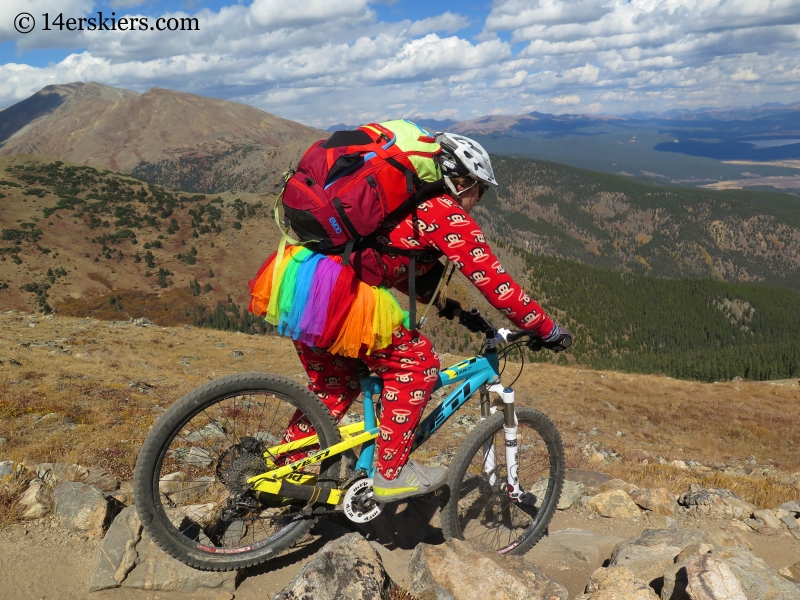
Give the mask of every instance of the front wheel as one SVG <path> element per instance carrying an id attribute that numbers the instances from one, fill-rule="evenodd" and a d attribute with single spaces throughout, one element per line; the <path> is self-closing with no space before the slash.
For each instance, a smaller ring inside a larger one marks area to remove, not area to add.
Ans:
<path id="1" fill-rule="evenodd" d="M 450 497 L 440 516 L 445 537 L 473 541 L 482 546 L 504 554 L 524 554 L 544 535 L 555 511 L 561 494 L 565 473 L 565 461 L 562 441 L 556 428 L 549 418 L 534 409 L 516 407 L 516 413 L 519 424 L 517 438 L 519 477 L 519 484 L 526 493 L 525 502 L 515 503 L 510 500 L 507 488 L 507 471 L 502 411 L 490 416 L 478 425 L 457 452 L 451 464 L 449 477 Z"/>
<path id="2" fill-rule="evenodd" d="M 233 375 L 210 381 L 182 397 L 162 415 L 146 439 L 137 461 L 134 479 L 136 508 L 145 530 L 164 551 L 188 565 L 200 569 L 222 571 L 252 566 L 274 557 L 300 540 L 314 523 L 304 510 L 304 503 L 266 494 L 256 494 L 248 490 L 247 479 L 271 469 L 281 457 L 264 458 L 266 448 L 278 445 L 290 425 L 306 433 L 311 425 L 319 436 L 319 445 L 303 448 L 307 451 L 330 446 L 340 439 L 335 421 L 316 395 L 300 384 L 280 376 L 252 372 Z M 312 477 L 319 486 L 332 486 L 339 470 L 339 462 L 331 461 L 307 466 L 302 472 Z M 300 460 L 296 454 L 282 460 Z"/>

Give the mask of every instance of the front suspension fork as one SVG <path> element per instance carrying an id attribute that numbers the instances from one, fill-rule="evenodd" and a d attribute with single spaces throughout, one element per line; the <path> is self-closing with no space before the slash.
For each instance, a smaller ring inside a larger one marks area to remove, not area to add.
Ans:
<path id="1" fill-rule="evenodd" d="M 515 397 L 514 390 L 510 388 L 505 388 L 500 384 L 496 384 L 487 388 L 486 392 L 481 391 L 481 420 L 487 418 L 491 412 L 489 403 L 488 392 L 495 392 L 500 396 L 503 402 L 505 455 L 507 468 L 507 487 L 509 498 L 514 502 L 518 502 L 524 498 L 525 494 L 519 484 L 518 447 L 517 435 L 518 431 L 518 421 L 516 417 L 514 401 Z M 484 471 L 488 476 L 490 485 L 494 486 L 497 480 L 496 471 L 496 459 L 494 445 L 491 440 L 483 444 Z"/>

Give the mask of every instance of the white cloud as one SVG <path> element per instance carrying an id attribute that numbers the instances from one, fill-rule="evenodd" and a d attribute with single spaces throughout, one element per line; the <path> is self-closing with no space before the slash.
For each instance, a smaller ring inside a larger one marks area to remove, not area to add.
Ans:
<path id="1" fill-rule="evenodd" d="M 591 112 L 619 112 L 730 104 L 757 104 L 767 101 L 797 101 L 800 45 L 800 3 L 792 0 L 495 0 L 479 34 L 466 36 L 463 29 L 480 22 L 475 13 L 458 14 L 449 11 L 422 19 L 380 21 L 373 0 L 246 0 L 216 9 L 193 9 L 184 2 L 184 11 L 157 14 L 158 4 L 141 0 L 111 0 L 134 16 L 198 17 L 200 32 L 34 32 L 24 36 L 13 30 L 13 16 L 23 9 L 35 15 L 55 9 L 44 0 L 16 0 L 0 4 L 0 41 L 14 40 L 23 54 L 0 66 L 0 106 L 8 106 L 48 84 L 89 79 L 142 92 L 153 85 L 246 102 L 282 116 L 320 125 L 388 116 L 439 115 L 433 118 L 466 118 L 489 113 L 517 113 L 563 106 Z M 35 67 L 26 65 L 26 51 L 39 48 L 61 48 L 75 52 L 55 65 Z M 63 0 L 57 9 L 78 17 L 99 9 L 91 0 Z"/>
<path id="2" fill-rule="evenodd" d="M 110 6 L 115 9 L 120 8 L 128 8 L 137 7 L 143 4 L 149 0 L 113 0 L 110 2 Z"/>
<path id="3" fill-rule="evenodd" d="M 271 30 L 288 27 L 302 27 L 314 24 L 332 21 L 342 18 L 355 18 L 364 15 L 368 9 L 368 0 L 302 0 L 255 0 L 250 7 L 249 12 L 254 21 L 267 30 Z"/>
<path id="4" fill-rule="evenodd" d="M 563 72 L 562 77 L 565 82 L 593 83 L 597 81 L 600 70 L 599 68 L 593 65 L 584 65 L 583 67 L 579 67 L 567 70 Z"/>
<path id="5" fill-rule="evenodd" d="M 576 105 L 580 103 L 580 97 L 574 94 L 570 95 L 556 97 L 551 100 L 552 104 L 559 106 L 568 105 Z"/>
<path id="6" fill-rule="evenodd" d="M 760 77 L 751 69 L 745 69 L 739 68 L 730 78 L 735 81 L 757 81 Z"/>
<path id="7" fill-rule="evenodd" d="M 41 31 L 44 24 L 43 13 L 49 13 L 55 16 L 59 12 L 69 15 L 80 16 L 92 9 L 93 4 L 92 0 L 64 0 L 55 4 L 47 0 L 7 0 L 0 3 L 0 43 L 10 41 L 28 43 L 34 39 L 46 46 L 56 43 L 56 38 L 69 37 L 59 35 L 57 31 Z M 19 33 L 15 28 L 15 17 L 22 13 L 27 13 L 34 18 L 35 24 L 34 30 L 26 34 Z"/>
<path id="8" fill-rule="evenodd" d="M 468 26 L 470 20 L 465 16 L 447 11 L 443 14 L 435 17 L 431 17 L 411 23 L 407 31 L 408 34 L 412 36 L 422 35 L 433 32 L 444 31 L 448 33 L 454 33 Z"/>

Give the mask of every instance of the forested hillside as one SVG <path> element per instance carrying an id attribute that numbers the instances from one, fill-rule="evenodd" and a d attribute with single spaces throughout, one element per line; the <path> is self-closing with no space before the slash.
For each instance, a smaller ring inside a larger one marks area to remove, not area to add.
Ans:
<path id="1" fill-rule="evenodd" d="M 526 273 L 519 277 L 523 285 L 555 320 L 575 332 L 575 342 L 569 351 L 557 357 L 548 352 L 527 355 L 525 360 L 552 361 L 581 364 L 597 368 L 633 372 L 666 374 L 677 378 L 707 381 L 729 380 L 735 377 L 758 380 L 800 377 L 800 291 L 697 279 L 663 279 L 597 269 L 577 263 L 523 253 Z M 434 318 L 424 331 L 433 340 L 440 351 L 461 354 L 475 352 L 479 346 L 480 337 L 449 321 Z M 508 321 L 475 294 L 467 282 L 452 285 L 451 293 L 465 306 L 477 306 L 498 326 L 509 326 Z"/>
<path id="2" fill-rule="evenodd" d="M 278 231 L 266 208 L 274 196 L 257 196 L 245 193 L 208 195 L 183 193 L 149 184 L 116 172 L 35 157 L 0 157 L 0 197 L 3 207 L 0 218 L 0 307 L 42 311 L 58 310 L 61 314 L 121 320 L 145 316 L 162 325 L 220 320 L 213 310 L 221 301 L 225 315 L 248 300 L 246 283 L 277 243 Z"/>
<path id="3" fill-rule="evenodd" d="M 491 239 L 510 243 L 533 254 L 576 261 L 599 268 L 662 277 L 698 277 L 800 288 L 800 198 L 786 194 L 737 190 L 724 192 L 640 184 L 622 177 L 535 160 L 496 157 L 493 161 L 499 185 L 494 195 L 490 194 L 478 205 L 475 215 Z"/>
<path id="4" fill-rule="evenodd" d="M 627 371 L 664 373 L 683 378 L 707 380 L 788 378 L 800 375 L 800 290 L 764 286 L 763 282 L 783 279 L 770 266 L 792 264 L 791 236 L 786 234 L 798 219 L 781 195 L 755 194 L 752 198 L 717 206 L 718 193 L 650 188 L 609 177 L 527 161 L 517 172 L 500 173 L 510 183 L 483 201 L 477 215 L 507 268 L 558 321 L 576 331 L 575 346 L 555 360 Z M 267 330 L 263 322 L 247 312 L 247 281 L 277 244 L 278 233 L 268 209 L 273 198 L 242 194 L 203 195 L 175 192 L 117 173 L 56 161 L 21 156 L 0 159 L 0 194 L 5 205 L 0 217 L 0 304 L 4 307 L 119 320 L 146 317 L 159 324 L 185 324 L 256 333 Z M 664 258 L 664 269 L 676 278 L 657 278 L 654 270 L 634 269 L 639 262 L 609 262 L 592 252 L 581 256 L 609 268 L 599 269 L 573 260 L 584 246 L 568 235 L 565 215 L 576 215 L 587 228 L 595 223 L 597 206 L 618 207 L 620 218 L 601 218 L 595 231 L 607 233 L 609 247 L 633 233 L 625 225 L 634 211 L 652 210 L 665 217 L 658 258 L 677 240 L 683 245 L 702 238 L 704 229 L 697 213 L 719 211 L 723 218 L 772 223 L 778 233 L 768 242 L 785 244 L 783 254 L 754 254 L 761 282 L 740 284 L 684 276 Z M 481 339 L 449 322 L 433 318 L 424 330 L 441 352 L 471 353 Z M 506 321 L 490 309 L 471 284 L 456 276 L 449 290 L 465 307 L 476 306 L 489 313 L 498 326 Z M 547 186 L 554 191 L 535 195 L 535 201 L 516 200 L 519 212 L 500 209 L 511 190 L 536 190 Z M 522 211 L 549 206 L 559 218 L 536 218 L 524 216 Z M 605 190 L 614 189 L 627 199 L 597 203 L 594 199 Z M 530 247 L 525 239 L 554 240 L 551 246 Z M 507 169 L 511 160 L 499 159 L 498 169 Z M 535 360 L 553 360 L 553 356 L 542 353 Z M 544 233 L 526 234 L 525 226 Z M 663 196 L 646 195 L 657 189 Z"/>

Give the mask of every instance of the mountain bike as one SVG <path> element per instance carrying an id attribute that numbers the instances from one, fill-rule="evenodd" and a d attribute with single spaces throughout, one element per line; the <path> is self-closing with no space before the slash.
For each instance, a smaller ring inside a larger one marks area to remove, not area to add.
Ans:
<path id="1" fill-rule="evenodd" d="M 135 506 L 146 531 L 165 552 L 190 566 L 207 570 L 231 570 L 252 566 L 278 556 L 301 540 L 318 519 L 335 513 L 362 524 L 380 516 L 382 506 L 372 499 L 375 444 L 380 432 L 374 398 L 382 395 L 383 381 L 366 373 L 362 379 L 363 421 L 338 425 L 320 399 L 304 385 L 279 375 L 248 372 L 215 379 L 186 394 L 162 415 L 145 440 L 135 470 Z M 442 503 L 441 524 L 445 537 L 470 540 L 502 554 L 524 554 L 545 534 L 561 494 L 565 471 L 563 445 L 556 427 L 542 412 L 517 405 L 513 388 L 500 382 L 509 356 L 517 351 L 522 359 L 515 383 L 524 365 L 524 347 L 541 348 L 541 340 L 526 331 L 496 330 L 476 311 L 462 313 L 460 323 L 484 335 L 481 353 L 440 371 L 435 389 L 453 385 L 453 390 L 424 418 L 416 432 L 412 452 L 425 443 L 470 398 L 477 395 L 480 419 L 454 454 L 448 472 L 447 490 L 437 492 Z M 286 442 L 282 436 L 292 422 L 313 435 Z"/>

